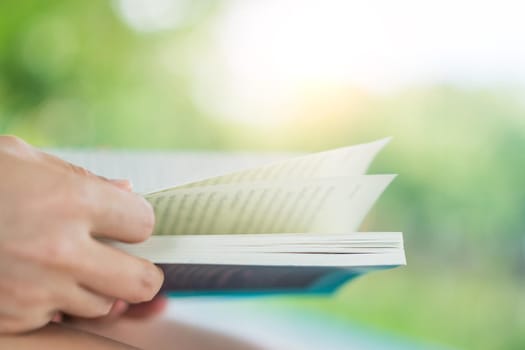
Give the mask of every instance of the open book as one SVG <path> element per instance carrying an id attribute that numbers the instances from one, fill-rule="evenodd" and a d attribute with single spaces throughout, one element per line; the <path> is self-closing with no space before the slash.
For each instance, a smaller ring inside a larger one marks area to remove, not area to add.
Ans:
<path id="1" fill-rule="evenodd" d="M 157 220 L 154 235 L 145 242 L 137 244 L 110 243 L 121 249 L 159 264 L 165 272 L 165 290 L 178 295 L 208 293 L 330 292 L 346 281 L 369 270 L 406 264 L 401 233 L 356 233 L 363 219 L 381 194 L 393 179 L 395 175 L 365 175 L 366 170 L 376 155 L 389 140 L 385 139 L 370 143 L 327 151 L 280 161 L 257 167 L 188 183 L 175 187 L 147 194 L 145 198 L 153 205 Z"/>

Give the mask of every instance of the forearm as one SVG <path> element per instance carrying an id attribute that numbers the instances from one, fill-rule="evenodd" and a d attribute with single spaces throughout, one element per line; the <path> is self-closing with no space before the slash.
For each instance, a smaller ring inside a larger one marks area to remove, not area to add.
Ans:
<path id="1" fill-rule="evenodd" d="M 0 349 L 52 349 L 59 350 L 63 349 L 90 350 L 94 349 L 103 350 L 128 350 L 137 348 L 97 335 L 96 335 L 55 323 L 51 323 L 40 329 L 27 333 L 12 335 L 0 335 Z"/>

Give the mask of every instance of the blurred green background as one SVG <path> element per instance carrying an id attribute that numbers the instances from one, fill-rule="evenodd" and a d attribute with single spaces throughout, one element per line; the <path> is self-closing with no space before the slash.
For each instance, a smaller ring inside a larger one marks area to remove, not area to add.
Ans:
<path id="1" fill-rule="evenodd" d="M 353 2 L 315 2 L 307 6 L 291 1 L 192 1 L 174 0 L 70 1 L 4 0 L 0 2 L 0 133 L 15 134 L 38 146 L 143 149 L 246 151 L 315 151 L 393 136 L 393 141 L 375 162 L 372 172 L 396 172 L 400 174 L 366 221 L 365 230 L 404 231 L 409 267 L 372 274 L 347 285 L 334 299 L 288 299 L 284 301 L 416 339 L 461 348 L 490 349 L 525 349 L 525 98 L 525 55 L 514 41 L 525 29 L 513 14 L 524 8 L 509 8 L 493 1 L 492 7 L 474 3 L 462 6 L 448 0 L 423 7 L 414 1 L 357 3 Z"/>

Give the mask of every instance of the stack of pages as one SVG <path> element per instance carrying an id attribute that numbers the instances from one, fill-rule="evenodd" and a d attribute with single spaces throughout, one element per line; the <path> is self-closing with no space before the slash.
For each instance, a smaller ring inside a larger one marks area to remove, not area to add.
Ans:
<path id="1" fill-rule="evenodd" d="M 405 265 L 405 258 L 401 233 L 355 233 L 365 216 L 396 175 L 365 175 L 368 165 L 389 140 L 385 139 L 370 143 L 327 151 L 280 161 L 275 163 L 201 180 L 145 195 L 154 207 L 157 221 L 154 235 L 145 242 L 137 244 L 109 243 L 121 249 L 159 264 L 165 272 L 164 290 L 175 295 L 251 293 L 295 293 L 299 292 L 322 293 L 331 292 L 346 281 L 369 270 Z"/>

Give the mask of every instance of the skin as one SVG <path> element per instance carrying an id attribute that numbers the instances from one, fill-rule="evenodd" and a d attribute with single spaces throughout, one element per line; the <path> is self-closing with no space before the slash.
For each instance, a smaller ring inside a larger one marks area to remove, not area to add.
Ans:
<path id="1" fill-rule="evenodd" d="M 154 225 L 154 215 L 151 206 L 141 197 L 131 192 L 131 184 L 125 180 L 111 180 L 96 176 L 88 171 L 33 148 L 22 140 L 12 136 L 0 136 L 0 349 L 135 349 L 139 348 L 150 349 L 257 349 L 251 345 L 226 336 L 164 319 L 151 317 L 159 314 L 166 308 L 167 298 L 156 295 L 163 281 L 162 271 L 148 261 L 131 256 L 99 242 L 98 237 L 128 242 L 141 242 L 151 235 Z"/>
<path id="2" fill-rule="evenodd" d="M 137 348 L 111 339 L 75 329 L 59 324 L 50 324 L 42 328 L 34 331 L 21 334 L 5 334 L 0 337 L 0 347 L 7 349 L 50 349 L 59 350 L 64 349 L 87 350 L 93 349 L 106 350 L 118 350 L 137 349 Z"/>
<path id="3" fill-rule="evenodd" d="M 6 339 L 15 335 L 34 331 L 54 321 L 61 321 L 66 314 L 68 318 L 95 319 L 91 322 L 106 322 L 126 314 L 137 317 L 159 313 L 162 297 L 135 307 L 129 305 L 151 301 L 157 293 L 163 281 L 162 271 L 150 262 L 124 253 L 100 242 L 97 238 L 104 238 L 127 242 L 141 242 L 151 235 L 154 225 L 154 213 L 149 203 L 139 196 L 131 192 L 129 182 L 118 180 L 109 180 L 96 176 L 85 170 L 36 149 L 16 137 L 0 135 L 0 296 L 0 334 Z M 58 325 L 52 325 L 45 330 L 50 334 L 55 334 Z"/>

